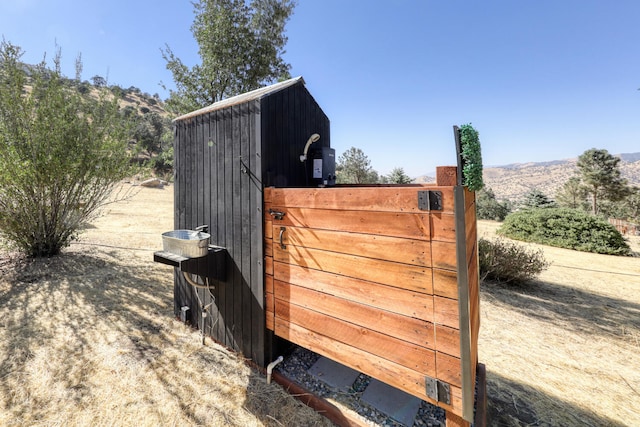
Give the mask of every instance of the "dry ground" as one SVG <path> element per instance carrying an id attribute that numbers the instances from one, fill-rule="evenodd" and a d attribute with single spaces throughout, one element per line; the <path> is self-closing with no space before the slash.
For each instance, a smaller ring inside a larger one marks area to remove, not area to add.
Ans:
<path id="1" fill-rule="evenodd" d="M 325 419 L 284 393 L 277 384 L 266 385 L 263 375 L 252 370 L 237 356 L 208 341 L 203 348 L 198 334 L 173 319 L 172 268 L 152 262 L 152 253 L 161 247 L 160 233 L 173 228 L 172 188 L 161 189 L 142 189 L 129 200 L 107 206 L 104 216 L 93 222 L 80 239 L 58 258 L 26 261 L 0 252 L 0 425 L 48 426 L 57 425 L 100 426 L 157 425 L 303 426 L 330 425 Z M 480 359 L 487 367 L 489 410 L 493 425 L 623 426 L 640 423 L 640 258 L 611 257 L 543 247 L 546 256 L 553 264 L 536 283 L 514 288 L 483 284 Z M 480 235 L 490 236 L 498 224 L 480 221 Z M 634 249 L 640 252 L 640 241 L 634 240 Z"/>
<path id="2" fill-rule="evenodd" d="M 62 256 L 44 260 L 22 260 L 5 253 L 0 255 L 0 426 L 180 426 L 191 425 L 214 426 L 330 426 L 326 419 L 295 400 L 274 383 L 267 385 L 263 375 L 249 368 L 239 357 L 208 341 L 203 348 L 198 334 L 173 318 L 173 268 L 153 262 L 153 251 L 161 248 L 161 232 L 173 229 L 172 189 L 141 189 L 129 200 L 111 205 Z"/>
<path id="3" fill-rule="evenodd" d="M 494 425 L 502 426 L 521 425 L 584 426 L 639 426 L 640 419 L 640 258 L 605 256 L 530 244 L 534 248 L 542 248 L 546 258 L 553 265 L 534 282 L 517 288 L 484 283 L 481 298 L 480 360 L 487 366 L 489 409 Z M 479 221 L 480 236 L 491 238 L 499 223 Z M 636 237 L 631 240 L 633 250 L 640 253 L 640 240 Z"/>

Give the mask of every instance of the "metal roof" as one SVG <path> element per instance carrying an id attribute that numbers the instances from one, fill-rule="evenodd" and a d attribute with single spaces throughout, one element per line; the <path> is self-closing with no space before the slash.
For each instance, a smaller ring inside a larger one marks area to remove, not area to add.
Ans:
<path id="1" fill-rule="evenodd" d="M 260 88 L 230 98 L 224 99 L 208 106 L 183 115 L 176 118 L 172 121 L 179 121 L 194 117 L 199 115 L 233 106 L 261 98 L 283 89 L 294 85 L 300 82 L 305 83 L 301 75 L 297 77 Z"/>

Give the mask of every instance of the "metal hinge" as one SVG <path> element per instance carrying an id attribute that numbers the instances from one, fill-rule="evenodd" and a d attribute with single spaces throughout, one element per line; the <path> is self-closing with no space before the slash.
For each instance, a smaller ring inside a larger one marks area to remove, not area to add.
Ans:
<path id="1" fill-rule="evenodd" d="M 426 395 L 432 399 L 438 402 L 442 402 L 446 404 L 451 404 L 450 384 L 437 379 L 425 376 L 426 391 Z"/>
<path id="2" fill-rule="evenodd" d="M 423 190 L 425 191 L 418 191 L 418 209 L 428 211 L 433 210 L 442 210 L 442 191 Z"/>

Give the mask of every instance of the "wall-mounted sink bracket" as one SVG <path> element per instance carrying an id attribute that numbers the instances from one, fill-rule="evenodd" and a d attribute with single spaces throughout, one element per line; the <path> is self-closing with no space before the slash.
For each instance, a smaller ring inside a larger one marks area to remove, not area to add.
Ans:
<path id="1" fill-rule="evenodd" d="M 214 245 L 208 245 L 207 253 L 204 257 L 191 258 L 165 251 L 158 251 L 154 253 L 154 261 L 177 268 L 183 272 L 197 275 L 202 277 L 211 278 L 224 281 L 226 277 L 226 261 L 227 253 L 226 248 Z"/>

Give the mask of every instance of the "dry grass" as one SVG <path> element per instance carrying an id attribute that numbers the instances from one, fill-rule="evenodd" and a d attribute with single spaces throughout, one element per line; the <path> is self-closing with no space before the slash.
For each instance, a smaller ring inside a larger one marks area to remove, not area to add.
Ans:
<path id="1" fill-rule="evenodd" d="M 563 249 L 532 245 L 541 248 L 552 265 L 535 283 L 517 287 L 505 287 L 488 283 L 482 286 L 480 358 L 487 367 L 489 410 L 495 426 L 537 425 L 562 426 L 617 426 L 640 425 L 640 258 L 618 257 L 577 252 Z M 491 237 L 497 223 L 481 221 L 479 225 L 480 236 Z M 640 253 L 640 240 L 636 237 L 631 241 L 633 250 Z"/>
<path id="2" fill-rule="evenodd" d="M 172 189 L 143 189 L 129 201 L 113 204 L 62 257 L 40 260 L 24 260 L 0 253 L 0 426 L 53 426 L 198 425 L 217 426 L 300 426 L 331 425 L 328 421 L 288 396 L 278 385 L 266 385 L 264 376 L 249 368 L 240 357 L 209 341 L 202 347 L 199 334 L 173 319 L 172 268 L 152 262 L 152 252 L 161 247 L 160 233 L 173 228 Z M 487 367 L 489 407 L 493 425 L 616 426 L 640 424 L 640 258 L 613 257 L 542 247 L 552 265 L 536 283 L 515 288 L 483 284 L 480 359 Z M 497 224 L 480 221 L 480 236 L 490 237 Z M 634 250 L 640 253 L 640 240 L 634 239 Z"/>
<path id="3" fill-rule="evenodd" d="M 110 205 L 105 215 L 94 222 L 78 243 L 74 244 L 60 257 L 38 260 L 24 260 L 6 253 L 0 254 L 0 426 L 162 426 L 185 425 L 232 426 L 331 425 L 327 420 L 292 398 L 276 384 L 267 385 L 263 375 L 249 368 L 239 356 L 209 341 L 202 347 L 199 334 L 173 319 L 173 269 L 152 262 L 152 253 L 161 247 L 160 233 L 173 228 L 172 189 L 142 189 L 131 200 Z"/>

